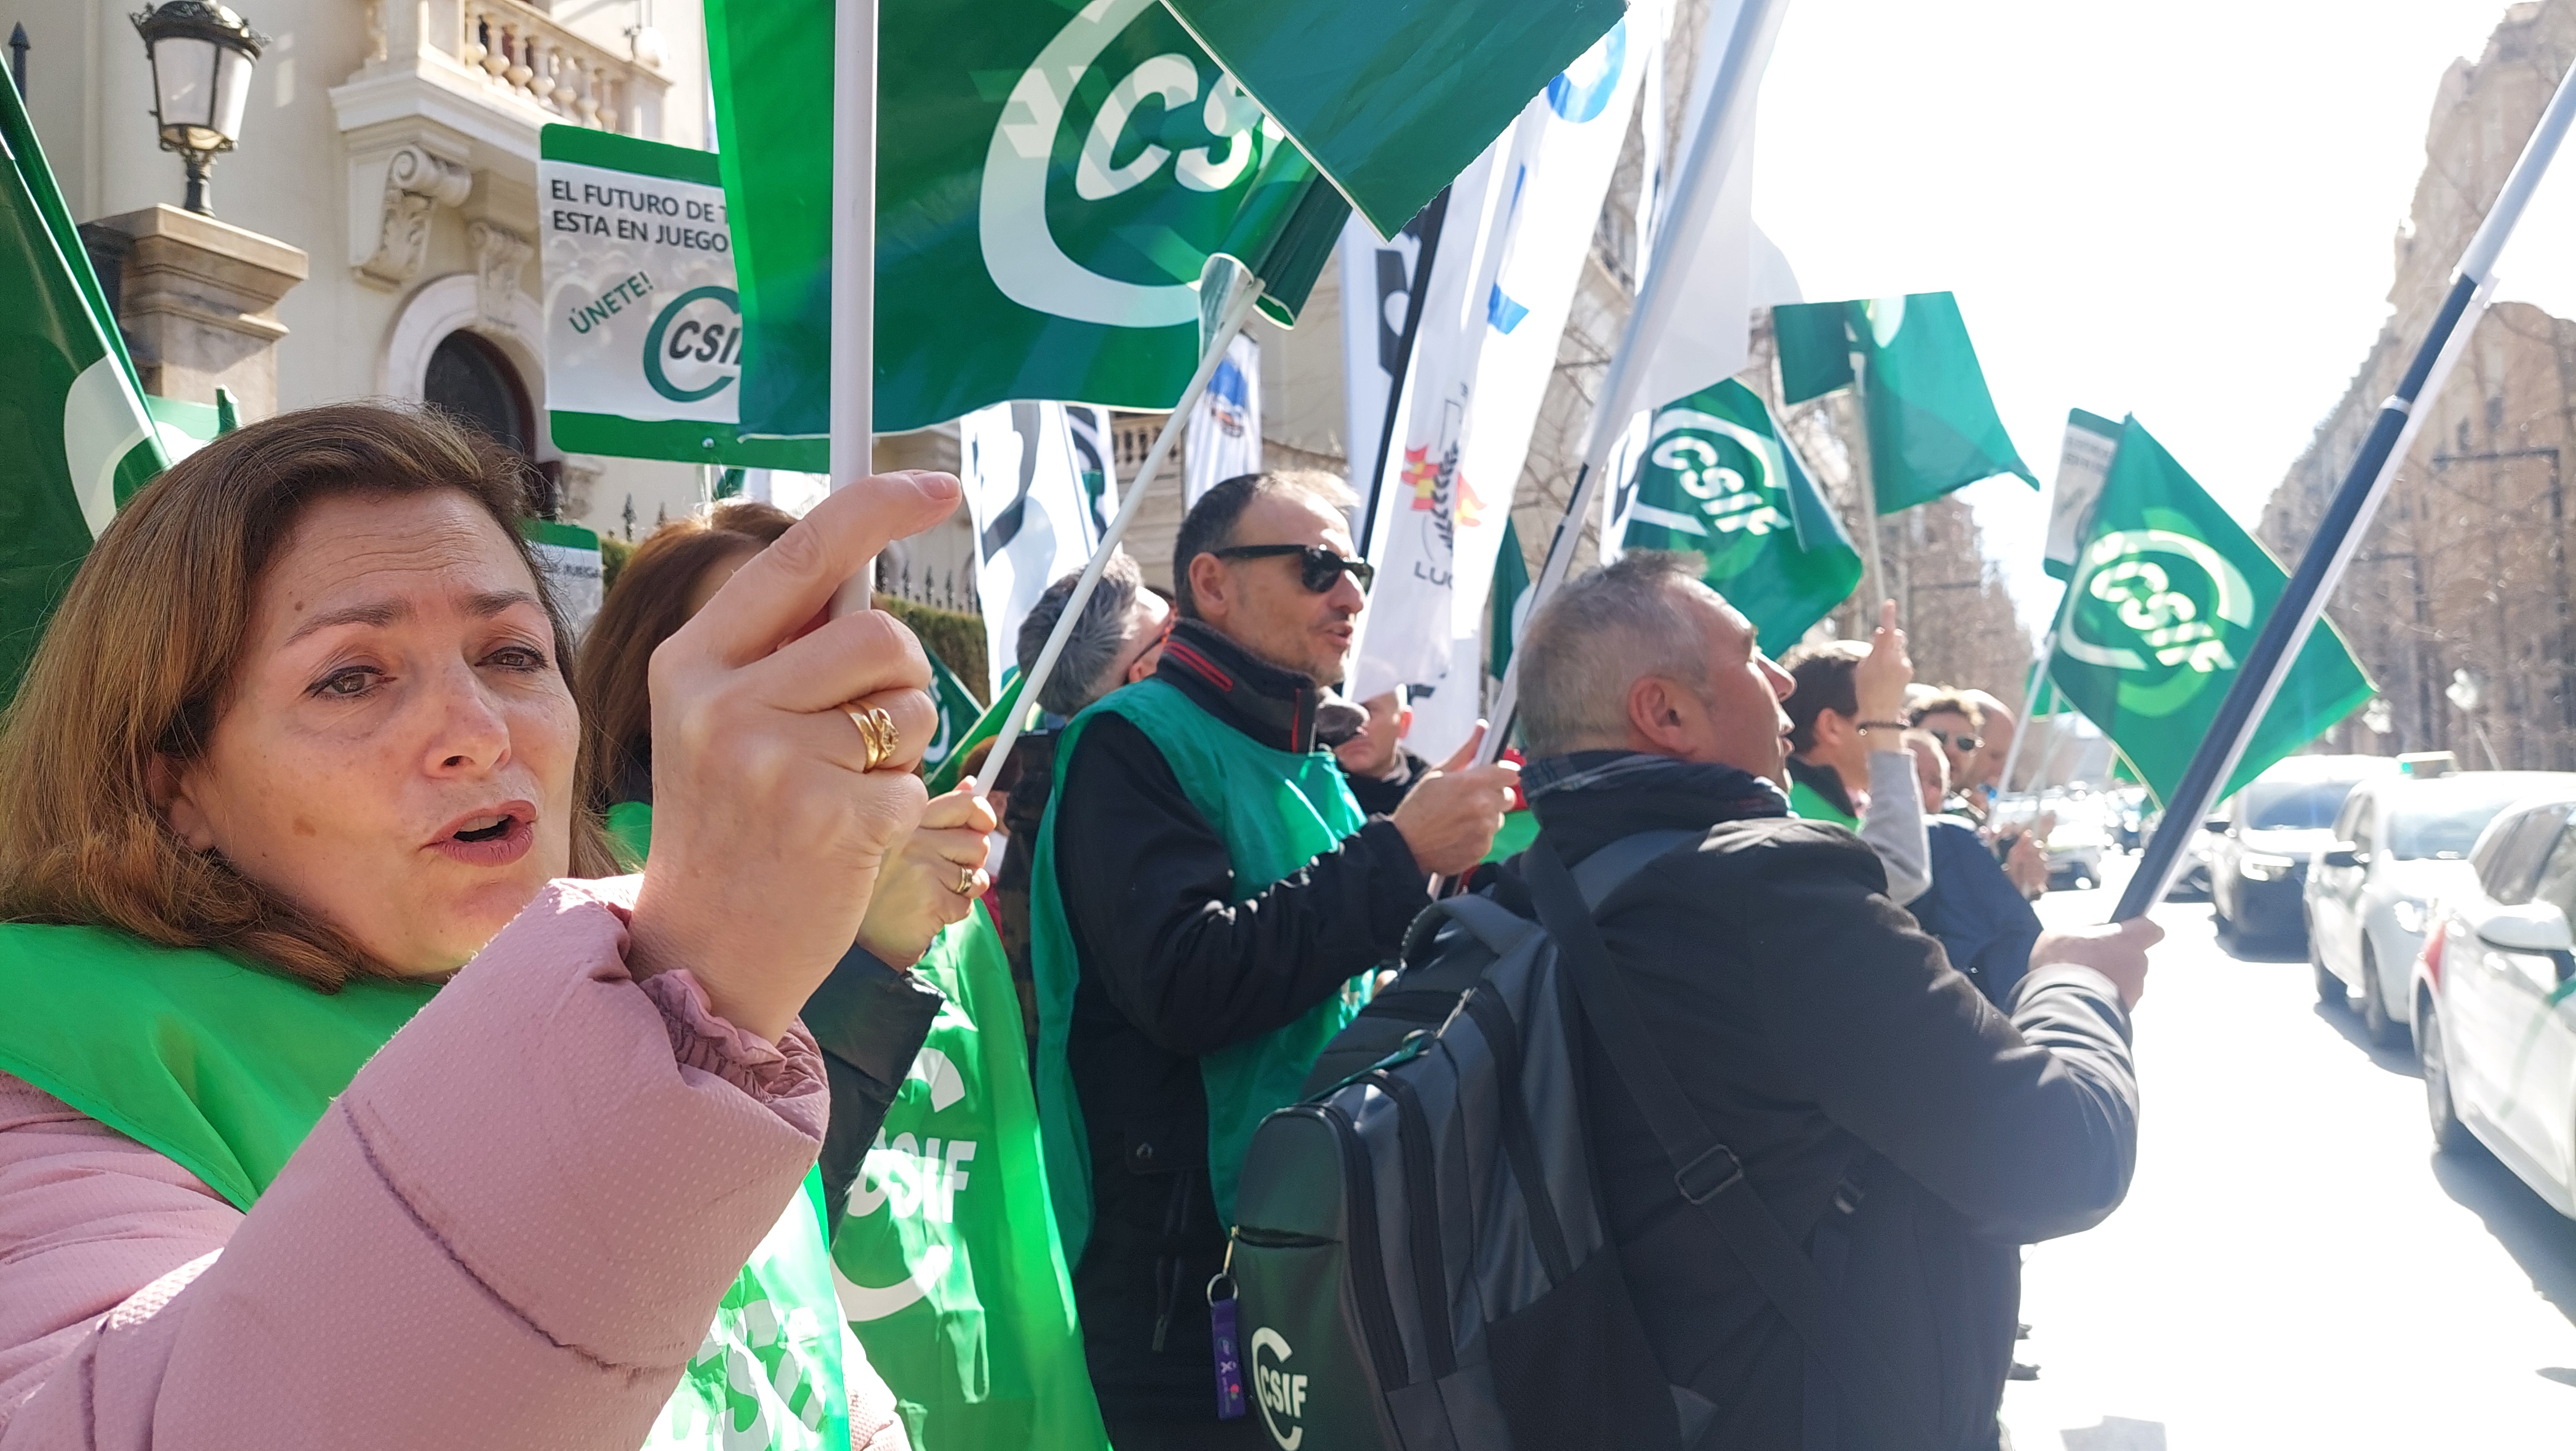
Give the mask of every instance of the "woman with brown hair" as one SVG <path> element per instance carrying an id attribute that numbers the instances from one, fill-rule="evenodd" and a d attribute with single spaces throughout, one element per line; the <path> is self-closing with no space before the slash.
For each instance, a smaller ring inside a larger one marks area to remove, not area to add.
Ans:
<path id="1" fill-rule="evenodd" d="M 921 815 L 917 749 L 933 729 L 926 660 L 907 630 L 877 611 L 821 622 L 831 592 L 887 541 L 943 518 L 959 493 L 947 475 L 886 474 L 841 492 L 738 571 L 654 661 L 658 853 L 641 877 L 584 883 L 613 869 L 576 777 L 579 736 L 565 633 L 519 538 L 520 464 L 437 417 L 360 404 L 280 416 L 221 438 L 141 490 L 97 541 L 56 614 L 0 733 L 0 1177 L 0 1447 L 829 1447 L 900 1444 L 881 1386 L 855 1420 L 844 1388 L 874 1381 L 844 1349 L 810 1176 L 827 1106 L 819 1057 L 795 1015 L 853 938 L 883 865 Z"/>
<path id="2" fill-rule="evenodd" d="M 834 1105 L 819 1164 L 827 1224 L 836 1224 L 862 1160 L 943 999 L 908 974 L 944 927 L 964 919 L 989 882 L 983 868 L 995 812 L 967 786 L 929 801 L 917 828 L 885 864 L 852 948 L 803 1009 L 802 1020 L 822 1051 Z M 648 537 L 619 571 L 585 640 L 575 676 L 584 725 L 582 770 L 589 808 L 602 815 L 622 870 L 641 870 L 653 837 L 652 663 L 656 650 L 682 627 L 751 559 L 793 527 L 794 516 L 757 501 L 724 501 L 699 516 L 671 520 Z"/>

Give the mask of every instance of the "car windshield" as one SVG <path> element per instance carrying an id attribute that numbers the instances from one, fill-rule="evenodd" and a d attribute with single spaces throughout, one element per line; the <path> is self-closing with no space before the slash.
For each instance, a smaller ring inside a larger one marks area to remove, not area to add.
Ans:
<path id="1" fill-rule="evenodd" d="M 2439 799 L 2403 808 L 2394 815 L 2389 832 L 2389 850 L 2398 859 L 2464 860 L 2487 824 L 2528 787 L 2485 791 L 2444 791 Z"/>
<path id="2" fill-rule="evenodd" d="M 2351 781 L 2323 781 L 2264 783 L 2259 781 L 2245 788 L 2242 810 L 2243 828 L 2251 830 L 2314 829 L 2330 826 L 2355 783 Z"/>

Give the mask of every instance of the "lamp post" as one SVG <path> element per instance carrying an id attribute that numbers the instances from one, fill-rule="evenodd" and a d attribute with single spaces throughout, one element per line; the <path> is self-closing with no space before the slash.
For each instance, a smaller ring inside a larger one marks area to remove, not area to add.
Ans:
<path id="1" fill-rule="evenodd" d="M 130 16 L 145 44 L 153 73 L 156 119 L 162 149 L 181 153 L 187 170 L 186 210 L 211 216 L 207 198 L 208 174 L 215 155 L 234 148 L 243 118 L 253 66 L 267 40 L 218 0 L 169 0 Z"/>

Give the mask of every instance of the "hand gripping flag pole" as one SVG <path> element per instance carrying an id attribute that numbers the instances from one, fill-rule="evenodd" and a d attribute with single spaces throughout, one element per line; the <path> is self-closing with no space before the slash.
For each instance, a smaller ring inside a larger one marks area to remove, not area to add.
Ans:
<path id="1" fill-rule="evenodd" d="M 2495 201 L 2461 258 L 2453 283 L 2395 393 L 2385 402 L 2349 472 L 2328 505 L 2310 545 L 2291 576 L 2170 800 L 2112 917 L 2115 922 L 2142 916 L 2163 897 L 2181 863 L 2183 844 L 2192 837 L 2237 763 L 2357 547 L 2439 388 L 2482 313 L 2494 284 L 2494 265 L 2576 116 L 2576 70 L 2562 79 Z"/>
<path id="2" fill-rule="evenodd" d="M 1196 371 L 1174 405 L 1135 476 L 1124 488 L 1119 507 L 1019 689 L 1020 707 L 1009 712 L 973 785 L 975 795 L 989 796 L 1072 631 L 1076 627 L 1113 551 L 1122 541 L 1174 443 L 1237 334 L 1249 320 L 1264 288 L 1248 268 L 1226 267 L 1228 294 L 1214 311 L 1217 322 L 1207 335 Z"/>
<path id="3" fill-rule="evenodd" d="M 1697 249 L 1695 229 L 1711 224 L 1712 202 L 1731 165 L 1752 163 L 1740 143 L 1752 124 L 1757 80 L 1787 0 L 1742 0 L 1694 142 L 1665 215 L 1678 234 L 1658 238 L 1619 343 L 1610 360 L 1587 430 L 1585 452 L 1573 495 L 1556 528 L 1530 598 L 1531 617 L 1563 581 L 1612 452 L 1639 406 L 1637 376 L 1688 299 L 1676 295 Z M 1479 747 L 1477 764 L 1490 764 L 1504 747 L 1516 716 L 1521 652 L 1513 652 L 1490 716 L 1493 724 Z"/>
<path id="4" fill-rule="evenodd" d="M 830 382 L 828 424 L 829 488 L 836 493 L 871 473 L 873 393 L 873 338 L 878 0 L 835 0 L 835 18 L 828 378 Z M 872 606 L 875 570 L 873 559 L 837 591 L 829 612 L 837 618 Z"/>

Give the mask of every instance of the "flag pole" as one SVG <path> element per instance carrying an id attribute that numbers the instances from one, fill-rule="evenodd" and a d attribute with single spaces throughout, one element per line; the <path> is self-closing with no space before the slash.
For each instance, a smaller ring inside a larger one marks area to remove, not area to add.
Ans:
<path id="1" fill-rule="evenodd" d="M 1263 292 L 1261 281 L 1246 268 L 1229 269 L 1230 294 L 1221 305 L 1195 372 L 1169 414 L 1121 499 L 1120 506 L 1078 580 L 1044 646 L 1022 679 L 1019 698 L 1022 708 L 1012 710 L 1004 720 L 984 764 L 972 784 L 976 796 L 989 796 L 1034 706 L 1099 581 L 1112 554 L 1123 539 L 1187 419 L 1237 335 L 1247 323 Z"/>
<path id="2" fill-rule="evenodd" d="M 1892 597 L 1883 559 L 1883 543 L 1876 501 L 1874 461 L 1868 431 L 1865 368 L 1855 368 L 1848 393 L 1856 423 L 1855 435 L 1844 443 L 1852 463 L 1859 514 L 1865 576 L 1858 638 L 1865 638 L 1875 626 L 1880 601 Z"/>
<path id="3" fill-rule="evenodd" d="M 1563 581 L 1611 454 L 1637 408 L 1638 375 L 1687 301 L 1675 295 L 1696 249 L 1696 235 L 1658 238 L 1618 345 L 1610 359 L 1586 431 L 1583 458 L 1567 508 L 1559 520 L 1529 597 L 1532 618 Z M 1724 183 L 1741 139 L 1752 123 L 1758 73 L 1786 7 L 1786 0 L 1742 0 L 1689 155 L 1665 213 L 1686 229 L 1709 222 L 1703 198 Z M 1513 651 L 1490 715 L 1492 726 L 1478 748 L 1477 764 L 1490 764 L 1504 748 L 1516 716 L 1522 651 Z"/>
<path id="4" fill-rule="evenodd" d="M 2462 256 L 2455 279 L 2395 393 L 2385 402 L 2353 465 L 2330 502 L 2297 569 L 2287 582 L 2190 764 L 2114 913 L 2114 922 L 2142 916 L 2167 890 L 2189 840 L 2233 770 L 2365 532 L 2424 417 L 2484 308 L 2495 283 L 2493 266 L 2576 117 L 2576 69 L 2563 76 L 2499 194 Z"/>
<path id="5" fill-rule="evenodd" d="M 829 345 L 828 475 L 830 490 L 838 492 L 871 473 L 873 381 L 873 336 L 878 0 L 836 0 L 834 31 L 834 144 L 832 153 Z M 876 567 L 872 559 L 836 592 L 829 612 L 836 617 L 871 607 Z"/>
<path id="6" fill-rule="evenodd" d="M 2009 794 L 2017 763 L 2030 730 L 2037 717 L 2036 705 L 2053 689 L 2049 672 L 2058 648 L 2058 625 L 2053 623 L 2045 638 L 2040 658 L 2035 664 L 2031 684 L 2026 688 L 2023 706 L 2023 719 L 2007 754 L 1996 788 L 1997 796 Z"/>

